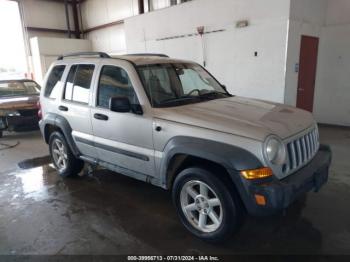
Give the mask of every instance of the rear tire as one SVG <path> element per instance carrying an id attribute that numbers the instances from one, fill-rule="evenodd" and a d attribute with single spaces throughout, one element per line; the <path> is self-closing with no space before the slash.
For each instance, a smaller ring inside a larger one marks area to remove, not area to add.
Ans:
<path id="1" fill-rule="evenodd" d="M 228 186 L 211 172 L 202 168 L 194 167 L 183 170 L 175 179 L 172 191 L 173 202 L 182 223 L 193 235 L 205 241 L 214 243 L 223 242 L 233 235 L 239 228 L 241 224 L 244 212 L 237 195 L 230 190 Z"/>
<path id="2" fill-rule="evenodd" d="M 0 131 L 0 138 L 4 137 L 3 136 L 3 131 Z"/>
<path id="3" fill-rule="evenodd" d="M 84 167 L 84 163 L 82 160 L 75 158 L 75 157 L 69 147 L 63 134 L 59 132 L 54 132 L 50 135 L 49 144 L 50 154 L 53 162 L 60 176 L 65 177 L 72 177 L 77 176 Z"/>

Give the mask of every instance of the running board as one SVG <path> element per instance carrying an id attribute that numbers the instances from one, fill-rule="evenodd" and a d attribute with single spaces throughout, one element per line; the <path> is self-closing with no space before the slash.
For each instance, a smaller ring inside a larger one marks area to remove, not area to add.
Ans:
<path id="1" fill-rule="evenodd" d="M 94 165 L 99 165 L 107 169 L 126 176 L 154 185 L 159 187 L 164 188 L 162 184 L 161 185 L 160 180 L 148 175 L 141 173 L 125 168 L 109 163 L 104 161 L 100 161 L 94 158 L 89 157 L 81 155 L 79 158 L 84 161 Z"/>

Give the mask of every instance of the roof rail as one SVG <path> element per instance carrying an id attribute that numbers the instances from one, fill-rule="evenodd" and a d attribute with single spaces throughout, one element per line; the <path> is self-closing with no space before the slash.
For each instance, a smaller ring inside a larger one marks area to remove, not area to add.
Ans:
<path id="1" fill-rule="evenodd" d="M 59 56 L 57 60 L 62 60 L 67 57 L 71 57 L 84 56 L 99 56 L 101 58 L 111 58 L 107 53 L 101 52 L 78 52 L 76 53 L 72 53 Z"/>
<path id="2" fill-rule="evenodd" d="M 162 57 L 169 58 L 169 56 L 165 54 L 151 53 L 137 53 L 133 54 L 126 54 L 126 56 L 147 56 L 158 57 Z"/>

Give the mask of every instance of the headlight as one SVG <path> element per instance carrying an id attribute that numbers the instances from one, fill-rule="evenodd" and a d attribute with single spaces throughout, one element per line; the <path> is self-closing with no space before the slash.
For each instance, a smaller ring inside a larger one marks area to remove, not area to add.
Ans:
<path id="1" fill-rule="evenodd" d="M 275 165 L 280 165 L 284 163 L 286 158 L 286 151 L 284 145 L 280 139 L 275 136 L 271 136 L 266 139 L 266 140 L 264 144 L 264 154 L 267 161 Z"/>

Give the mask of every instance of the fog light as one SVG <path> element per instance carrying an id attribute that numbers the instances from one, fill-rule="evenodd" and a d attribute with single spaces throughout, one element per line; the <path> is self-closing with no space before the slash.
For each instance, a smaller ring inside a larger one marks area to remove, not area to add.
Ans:
<path id="1" fill-rule="evenodd" d="M 266 167 L 267 168 L 263 168 L 252 170 L 247 170 L 241 171 L 241 175 L 246 179 L 249 180 L 260 179 L 269 177 L 273 175 L 273 173 L 271 169 Z"/>
<path id="2" fill-rule="evenodd" d="M 255 196 L 256 203 L 261 206 L 265 206 L 266 204 L 266 200 L 264 196 L 262 195 L 255 194 L 254 196 Z"/>

